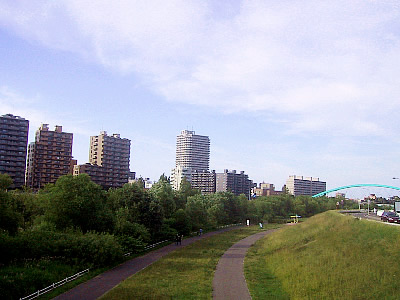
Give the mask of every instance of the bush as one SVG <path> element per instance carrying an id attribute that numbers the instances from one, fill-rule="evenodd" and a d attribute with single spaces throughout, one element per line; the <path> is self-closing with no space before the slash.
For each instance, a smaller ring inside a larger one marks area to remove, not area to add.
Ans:
<path id="1" fill-rule="evenodd" d="M 124 253 L 131 252 L 138 253 L 144 250 L 144 249 L 147 244 L 140 238 L 135 238 L 131 236 L 125 235 L 119 235 L 121 236 L 117 236 L 117 239 L 122 248 Z"/>
<path id="2" fill-rule="evenodd" d="M 163 240 L 167 239 L 169 240 L 173 240 L 178 232 L 174 229 L 172 228 L 168 225 L 164 223 L 161 227 L 160 231 L 157 232 L 155 236 L 155 240 Z"/>
<path id="3" fill-rule="evenodd" d="M 14 260 L 24 261 L 33 259 L 38 260 L 44 258 L 61 258 L 65 261 L 71 264 L 105 266 L 111 265 L 122 259 L 123 255 L 121 246 L 113 235 L 109 234 L 89 233 L 85 234 L 77 233 L 72 234 L 68 233 L 61 233 L 45 231 L 28 231 L 14 237 L 4 234 L 0 234 L 0 251 L 5 254 L 0 256 L 0 263 L 7 264 Z"/>

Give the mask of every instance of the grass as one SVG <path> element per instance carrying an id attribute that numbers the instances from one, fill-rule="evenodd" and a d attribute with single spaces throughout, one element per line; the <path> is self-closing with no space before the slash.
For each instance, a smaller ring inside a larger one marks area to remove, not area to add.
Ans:
<path id="1" fill-rule="evenodd" d="M 18 298 L 32 293 L 49 285 L 49 283 L 56 282 L 60 278 L 64 278 L 80 271 L 78 266 L 72 266 L 66 265 L 61 261 L 55 261 L 43 259 L 41 260 L 34 260 L 23 263 L 0 267 L 0 295 L 2 299 L 18 299 Z"/>
<path id="2" fill-rule="evenodd" d="M 400 260 L 400 227 L 387 225 L 342 215 L 333 211 L 329 211 L 311 218 L 305 222 L 294 226 L 288 226 L 281 230 L 276 232 L 257 242 L 254 247 L 250 249 L 245 261 L 245 274 L 251 295 L 255 299 L 398 299 L 400 292 L 400 271 L 397 265 Z"/>
<path id="3" fill-rule="evenodd" d="M 171 253 L 123 282 L 104 295 L 101 299 L 212 299 L 212 282 L 217 263 L 224 252 L 236 242 L 261 230 L 256 226 L 251 226 L 222 233 L 199 241 Z M 267 225 L 265 229 L 277 228 L 277 225 Z"/>

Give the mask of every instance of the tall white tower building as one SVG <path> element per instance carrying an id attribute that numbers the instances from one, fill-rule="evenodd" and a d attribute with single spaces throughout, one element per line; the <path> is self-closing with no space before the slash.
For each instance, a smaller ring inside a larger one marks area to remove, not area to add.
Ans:
<path id="1" fill-rule="evenodd" d="M 210 140 L 208 136 L 196 135 L 195 131 L 183 130 L 180 135 L 177 136 L 176 149 L 176 164 L 175 169 L 172 170 L 171 183 L 176 190 L 178 188 L 183 177 L 190 181 L 192 172 L 208 172 L 209 168 L 210 150 Z"/>
<path id="2" fill-rule="evenodd" d="M 189 168 L 193 171 L 209 171 L 210 145 L 210 141 L 208 136 L 196 135 L 195 131 L 183 130 L 180 135 L 177 136 L 176 149 L 176 166 L 181 166 L 185 168 Z"/>

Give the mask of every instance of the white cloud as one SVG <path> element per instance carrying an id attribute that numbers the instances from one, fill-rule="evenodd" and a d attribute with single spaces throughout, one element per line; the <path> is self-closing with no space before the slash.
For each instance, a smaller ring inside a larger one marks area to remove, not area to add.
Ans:
<path id="1" fill-rule="evenodd" d="M 254 112 L 266 113 L 271 120 L 284 120 L 289 133 L 316 131 L 345 135 L 390 134 L 398 130 L 393 123 L 382 120 L 396 117 L 394 112 L 400 110 L 400 69 L 399 6 L 396 1 L 278 1 L 243 1 L 235 10 L 223 15 L 213 9 L 212 2 L 200 1 L 70 1 L 23 1 L 0 4 L 0 23 L 24 37 L 49 47 L 75 52 L 106 67 L 126 73 L 133 72 L 142 76 L 143 82 L 169 100 L 210 107 L 227 113 Z"/>

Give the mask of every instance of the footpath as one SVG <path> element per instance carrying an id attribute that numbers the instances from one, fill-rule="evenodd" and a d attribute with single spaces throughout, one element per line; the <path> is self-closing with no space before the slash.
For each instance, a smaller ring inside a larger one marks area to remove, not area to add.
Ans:
<path id="1" fill-rule="evenodd" d="M 273 229 L 271 230 L 263 231 L 243 239 L 235 244 L 224 253 L 217 266 L 213 281 L 213 299 L 218 300 L 233 300 L 237 299 L 243 300 L 252 299 L 250 295 L 244 275 L 244 259 L 247 251 L 257 240 L 278 229 Z"/>
<path id="2" fill-rule="evenodd" d="M 127 278 L 142 270 L 169 253 L 181 247 L 183 247 L 193 243 L 202 238 L 210 237 L 211 236 L 234 229 L 239 227 L 229 227 L 217 231 L 206 233 L 202 235 L 189 238 L 182 240 L 182 245 L 176 245 L 173 243 L 169 245 L 151 252 L 150 252 L 143 256 L 134 258 L 106 272 L 101 274 L 86 282 L 81 284 L 74 288 L 54 298 L 58 300 L 69 300 L 73 299 L 88 300 L 93 300 L 98 298 Z"/>

